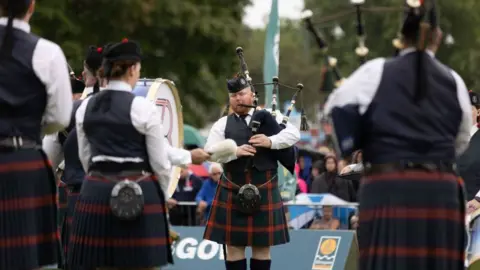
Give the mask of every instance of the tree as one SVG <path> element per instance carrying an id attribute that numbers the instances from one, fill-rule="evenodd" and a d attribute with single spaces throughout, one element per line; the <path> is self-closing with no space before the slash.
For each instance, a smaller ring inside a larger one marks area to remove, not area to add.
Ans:
<path id="1" fill-rule="evenodd" d="M 452 33 L 457 43 L 451 48 L 443 45 L 437 54 L 438 58 L 458 72 L 464 79 L 467 85 L 473 88 L 480 88 L 479 68 L 480 55 L 477 49 L 480 44 L 480 40 L 475 38 L 480 30 L 473 26 L 480 24 L 480 2 L 472 0 L 453 1 L 445 0 L 438 0 L 438 6 L 441 13 L 440 25 L 445 33 Z M 346 32 L 345 38 L 340 41 L 336 41 L 324 31 L 325 36 L 330 44 L 330 53 L 339 59 L 339 67 L 344 74 L 349 74 L 360 64 L 353 51 L 356 46 L 356 37 L 354 8 L 347 0 L 337 1 L 325 1 L 305 0 L 305 7 L 312 10 L 314 14 L 313 21 L 321 22 L 319 27 L 329 31 L 334 24 L 338 23 Z M 403 1 L 393 0 L 367 0 L 364 6 L 364 19 L 367 36 L 367 46 L 370 50 L 369 59 L 377 57 L 390 57 L 393 53 L 392 41 L 399 31 L 403 17 L 402 8 Z M 386 11 L 377 7 L 391 7 L 398 9 L 395 11 Z M 334 18 L 328 18 L 351 10 L 352 13 Z"/>
<path id="2" fill-rule="evenodd" d="M 232 75 L 235 69 L 235 52 L 236 42 L 242 30 L 241 23 L 244 7 L 249 4 L 250 0 L 211 0 L 205 1 L 185 0 L 180 1 L 134 0 L 110 1 L 112 0 L 81 0 L 67 1 L 45 0 L 38 3 L 37 12 L 32 21 L 34 32 L 58 43 L 62 46 L 70 64 L 80 70 L 86 47 L 92 44 L 102 44 L 119 41 L 125 37 L 140 42 L 146 59 L 142 62 L 142 76 L 153 78 L 160 77 L 173 80 L 179 89 L 182 101 L 185 122 L 197 126 L 202 126 L 212 108 L 217 108 L 226 98 L 225 79 Z"/>

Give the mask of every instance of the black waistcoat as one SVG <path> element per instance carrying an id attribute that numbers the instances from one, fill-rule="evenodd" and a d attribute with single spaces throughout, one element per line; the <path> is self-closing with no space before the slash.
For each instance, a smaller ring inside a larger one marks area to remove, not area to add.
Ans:
<path id="1" fill-rule="evenodd" d="M 32 59 L 39 37 L 15 28 L 13 30 L 15 41 L 12 53 L 12 57 L 0 59 L 0 137 L 21 136 L 35 141 L 41 145 L 41 124 L 47 101 L 47 95 L 45 86 L 36 75 L 33 66 Z M 5 26 L 0 26 L 0 37 L 4 37 L 6 29 Z M 0 38 L 0 48 L 4 39 Z"/>
<path id="2" fill-rule="evenodd" d="M 77 134 L 75 126 L 75 115 L 78 108 L 81 104 L 82 100 L 78 100 L 73 103 L 72 117 L 70 124 L 64 131 L 59 133 L 59 140 L 63 147 L 64 159 L 65 164 L 63 176 L 64 176 L 64 182 L 68 185 L 72 185 L 81 184 L 84 178 L 85 174 L 83 167 L 79 158 L 78 151 L 78 145 Z"/>
<path id="3" fill-rule="evenodd" d="M 252 135 L 251 131 L 241 118 L 232 113 L 231 115 L 227 116 L 227 121 L 225 129 L 225 138 L 234 140 L 238 146 L 248 144 L 248 141 Z M 253 158 L 253 167 L 260 171 L 264 171 L 277 169 L 278 166 L 277 159 L 274 154 L 274 151 L 264 148 L 257 148 L 257 152 Z M 235 160 L 229 162 L 225 164 L 225 168 L 226 172 L 238 174 L 239 173 L 243 174 L 247 164 L 249 158 L 245 157 L 242 157 Z"/>
<path id="4" fill-rule="evenodd" d="M 425 75 L 427 79 L 428 95 L 421 101 L 420 105 L 414 104 L 414 96 L 416 88 L 416 64 L 417 58 L 415 53 L 410 53 L 385 62 L 381 82 L 369 107 L 363 118 L 362 128 L 364 131 L 362 139 L 364 160 L 368 162 L 379 163 L 399 162 L 403 160 L 416 162 L 437 161 L 455 161 L 455 150 L 454 143 L 462 117 L 462 111 L 457 98 L 457 89 L 455 80 L 449 69 L 434 58 L 427 55 L 424 58 L 424 65 Z"/>
<path id="5" fill-rule="evenodd" d="M 122 170 L 135 170 L 139 169 L 148 170 L 150 169 L 145 141 L 145 135 L 138 132 L 136 128 L 133 126 L 130 114 L 131 110 L 132 102 L 135 97 L 132 93 L 124 91 L 110 90 L 104 90 L 99 93 L 92 96 L 88 103 L 85 114 L 84 123 L 84 129 L 91 147 L 92 158 L 100 155 L 113 157 L 126 158 L 140 158 L 145 161 L 141 163 L 129 164 L 121 163 Z"/>

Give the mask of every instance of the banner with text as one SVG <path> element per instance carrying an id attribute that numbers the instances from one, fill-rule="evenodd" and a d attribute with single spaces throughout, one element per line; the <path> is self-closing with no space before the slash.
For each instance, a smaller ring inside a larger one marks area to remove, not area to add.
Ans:
<path id="1" fill-rule="evenodd" d="M 297 230 L 295 231 L 290 231 L 290 243 L 272 248 L 272 269 L 279 270 L 289 270 L 294 269 L 311 270 L 341 270 L 346 269 L 353 270 L 357 269 L 356 261 L 358 250 L 355 233 L 352 231 L 325 231 L 303 230 Z M 181 234 L 181 238 L 174 246 L 173 253 L 175 264 L 163 269 L 176 270 L 207 269 L 224 269 L 225 265 L 222 245 L 203 239 L 204 227 L 173 227 L 174 230 Z M 251 250 L 247 249 L 247 258 L 251 258 Z"/>

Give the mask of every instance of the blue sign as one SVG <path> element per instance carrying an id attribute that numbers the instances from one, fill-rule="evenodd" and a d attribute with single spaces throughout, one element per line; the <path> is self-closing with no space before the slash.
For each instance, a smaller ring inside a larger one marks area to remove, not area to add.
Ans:
<path id="1" fill-rule="evenodd" d="M 301 230 L 290 231 L 290 243 L 280 246 L 272 247 L 272 269 L 279 270 L 293 270 L 291 269 L 314 270 L 341 270 L 346 269 L 353 270 L 358 269 L 356 265 L 358 250 L 355 233 L 351 231 Z M 224 269 L 225 265 L 222 245 L 203 239 L 204 227 L 174 227 L 172 228 L 180 234 L 181 238 L 174 246 L 173 252 L 174 260 L 174 264 L 163 269 L 176 270 L 207 269 Z M 251 258 L 251 252 L 248 248 L 246 254 L 247 258 Z"/>

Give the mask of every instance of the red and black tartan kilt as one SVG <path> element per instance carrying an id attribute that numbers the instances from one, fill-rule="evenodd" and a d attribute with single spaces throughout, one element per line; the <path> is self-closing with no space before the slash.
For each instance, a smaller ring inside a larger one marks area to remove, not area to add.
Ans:
<path id="1" fill-rule="evenodd" d="M 70 238 L 71 229 L 75 207 L 77 201 L 80 194 L 81 183 L 80 185 L 74 186 L 67 186 L 65 190 L 67 194 L 67 205 L 62 225 L 61 236 L 61 241 L 64 254 L 64 258 L 67 258 L 68 254 L 68 250 Z"/>
<path id="2" fill-rule="evenodd" d="M 0 269 L 36 269 L 42 266 L 58 263 L 59 247 L 59 239 L 57 222 L 56 187 L 53 171 L 45 155 L 41 150 L 27 149 L 6 153 L 0 153 Z"/>
<path id="3" fill-rule="evenodd" d="M 63 224 L 66 215 L 67 209 L 67 194 L 66 185 L 63 181 L 59 181 L 58 188 L 57 198 L 58 210 L 58 226 L 61 231 Z"/>
<path id="4" fill-rule="evenodd" d="M 458 177 L 450 173 L 411 171 L 370 175 L 364 178 L 360 193 L 359 221 L 358 238 L 360 249 L 360 270 L 401 270 L 424 269 L 447 270 L 464 270 L 465 254 L 465 204 L 463 183 Z"/>
<path id="5" fill-rule="evenodd" d="M 204 239 L 210 240 L 222 244 L 237 246 L 255 246 L 264 247 L 284 244 L 289 242 L 289 233 L 282 200 L 278 186 L 278 180 L 276 178 L 266 185 L 259 188 L 261 199 L 260 209 L 253 215 L 247 215 L 240 212 L 234 202 L 234 197 L 238 191 L 229 181 L 225 180 L 225 175 L 223 175 L 217 188 L 216 194 L 213 201 L 204 235 Z M 276 170 L 261 172 L 254 170 L 250 183 L 259 186 L 267 181 L 276 175 Z M 246 183 L 245 174 L 234 175 L 227 173 L 226 177 L 240 186 Z"/>
<path id="6" fill-rule="evenodd" d="M 145 202 L 143 214 L 135 220 L 129 221 L 120 220 L 112 214 L 109 203 L 112 189 L 115 183 L 107 179 L 87 176 L 84 182 L 75 207 L 68 250 L 68 264 L 71 269 L 120 268 L 148 268 L 162 266 L 173 262 L 171 247 L 169 241 L 169 231 L 166 216 L 166 209 L 164 195 L 155 177 L 151 177 L 143 180 L 138 183 L 142 188 Z"/>

